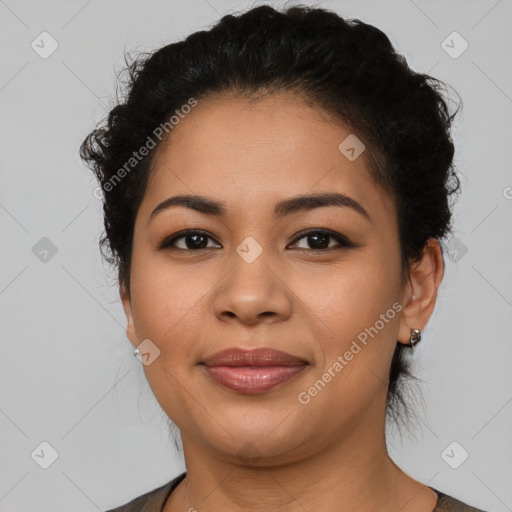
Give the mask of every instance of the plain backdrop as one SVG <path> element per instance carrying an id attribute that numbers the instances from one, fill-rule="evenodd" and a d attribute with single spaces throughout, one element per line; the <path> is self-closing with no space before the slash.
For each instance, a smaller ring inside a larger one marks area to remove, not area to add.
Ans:
<path id="1" fill-rule="evenodd" d="M 1 176 L 0 199 L 0 512 L 91 511 L 109 509 L 167 482 L 185 469 L 183 458 L 176 451 L 168 431 L 166 417 L 153 396 L 125 334 L 125 319 L 113 278 L 99 256 L 98 241 L 103 229 L 101 203 L 92 195 L 96 184 L 91 173 L 80 161 L 77 149 L 85 136 L 113 105 L 116 72 L 123 64 L 123 50 L 152 50 L 209 26 L 225 14 L 260 4 L 228 0 L 130 1 L 71 0 L 57 1 L 0 0 L 0 162 Z M 317 1 L 318 6 L 373 24 L 385 32 L 414 70 L 431 74 L 452 86 L 463 98 L 463 108 L 454 128 L 455 160 L 462 182 L 462 193 L 455 208 L 455 232 L 437 305 L 413 359 L 424 401 L 418 405 L 416 426 L 402 438 L 394 431 L 389 432 L 389 452 L 399 466 L 415 478 L 471 504 L 495 512 L 512 510 L 512 337 L 510 333 L 512 314 L 512 131 L 511 0 Z"/>

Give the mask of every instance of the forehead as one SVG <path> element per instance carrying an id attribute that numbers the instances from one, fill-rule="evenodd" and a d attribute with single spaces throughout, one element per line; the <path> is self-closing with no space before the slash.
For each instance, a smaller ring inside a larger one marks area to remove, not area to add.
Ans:
<path id="1" fill-rule="evenodd" d="M 389 197 L 375 184 L 370 175 L 367 156 L 364 151 L 354 160 L 349 160 L 338 147 L 354 136 L 349 127 L 333 120 L 321 109 L 309 105 L 294 93 L 279 93 L 254 101 L 226 96 L 198 100 L 197 105 L 179 121 L 159 147 L 153 165 L 144 201 L 153 204 L 177 193 L 195 193 L 212 196 L 235 206 L 255 204 L 264 200 L 271 203 L 288 196 L 316 192 L 337 191 L 353 196 L 357 201 L 390 210 Z"/>
<path id="2" fill-rule="evenodd" d="M 205 159 L 216 157 L 207 167 L 221 173 L 246 170 L 247 177 L 255 170 L 272 174 L 280 167 L 284 178 L 300 168 L 303 173 L 312 165 L 316 167 L 320 163 L 339 159 L 338 145 L 350 133 L 348 129 L 328 121 L 321 110 L 310 107 L 296 95 L 289 93 L 279 93 L 257 101 L 223 96 L 215 99 L 200 99 L 197 104 L 170 133 L 170 137 L 159 148 L 155 168 L 158 172 L 162 163 L 182 168 L 185 164 L 189 175 L 198 171 L 208 171 L 204 167 Z M 361 159 L 350 166 L 365 170 L 365 163 Z"/>

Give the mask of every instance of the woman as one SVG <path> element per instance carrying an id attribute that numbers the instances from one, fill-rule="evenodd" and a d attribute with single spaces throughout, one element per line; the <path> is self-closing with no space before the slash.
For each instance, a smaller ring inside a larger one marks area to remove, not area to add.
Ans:
<path id="1" fill-rule="evenodd" d="M 110 113 L 105 124 L 92 132 L 82 144 L 81 155 L 95 172 L 103 192 L 106 233 L 101 242 L 105 257 L 117 266 L 121 299 L 127 318 L 127 334 L 159 405 L 180 430 L 187 471 L 167 484 L 137 498 L 114 511 L 319 511 L 336 510 L 421 512 L 478 510 L 410 477 L 393 462 L 386 449 L 385 428 L 386 413 L 399 422 L 408 416 L 401 383 L 411 375 L 404 354 L 416 345 L 433 311 L 445 267 L 440 242 L 450 231 L 450 197 L 460 186 L 452 165 L 454 147 L 449 134 L 452 118 L 433 78 L 413 72 L 381 31 L 358 20 L 346 20 L 327 10 L 296 6 L 281 12 L 263 5 L 238 16 L 225 16 L 215 26 L 131 63 L 127 95 Z"/>

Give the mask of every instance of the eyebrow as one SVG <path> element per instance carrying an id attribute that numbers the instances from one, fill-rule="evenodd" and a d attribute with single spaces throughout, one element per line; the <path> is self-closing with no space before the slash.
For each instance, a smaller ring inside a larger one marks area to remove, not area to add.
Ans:
<path id="1" fill-rule="evenodd" d="M 315 194 L 301 195 L 283 200 L 276 204 L 274 211 L 274 217 L 277 219 L 300 212 L 310 211 L 320 207 L 334 206 L 351 208 L 363 216 L 371 222 L 370 216 L 365 208 L 358 202 L 354 199 L 344 194 L 338 193 L 321 193 Z M 160 203 L 151 213 L 149 219 L 150 220 L 169 208 L 179 206 L 188 208 L 207 215 L 222 217 L 227 213 L 226 203 L 203 196 L 197 195 L 177 195 L 169 198 Z"/>

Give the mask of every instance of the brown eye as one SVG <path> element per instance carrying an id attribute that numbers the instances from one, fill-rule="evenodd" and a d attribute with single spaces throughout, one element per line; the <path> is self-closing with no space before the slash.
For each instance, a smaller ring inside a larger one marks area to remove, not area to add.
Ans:
<path id="1" fill-rule="evenodd" d="M 319 251 L 330 249 L 354 247 L 356 244 L 352 243 L 349 239 L 339 233 L 323 230 L 311 230 L 306 232 L 302 232 L 299 237 L 294 240 L 294 244 L 301 240 L 305 239 L 307 244 L 311 246 L 304 249 L 309 249 L 314 251 L 318 250 Z M 335 240 L 336 244 L 330 245 L 331 240 Z"/>
<path id="2" fill-rule="evenodd" d="M 167 248 L 182 250 L 201 250 L 210 248 L 213 246 L 208 246 L 208 239 L 213 240 L 210 236 L 203 232 L 188 230 L 174 235 L 170 238 L 168 238 L 160 245 L 160 249 Z M 183 240 L 184 242 L 181 247 L 177 246 L 176 241 Z"/>
<path id="3" fill-rule="evenodd" d="M 356 247 L 357 245 L 344 236 L 338 233 L 326 230 L 308 230 L 310 231 L 300 233 L 300 236 L 296 237 L 293 243 L 295 245 L 302 240 L 306 240 L 307 247 L 302 247 L 301 249 L 316 251 L 323 251 L 342 248 Z M 214 247 L 220 247 L 220 244 L 216 246 L 208 245 L 208 240 L 215 241 L 212 237 L 205 232 L 192 230 L 186 230 L 165 239 L 160 245 L 160 249 L 174 249 L 186 251 L 195 251 L 213 248 Z M 178 243 L 182 244 L 179 247 Z"/>

